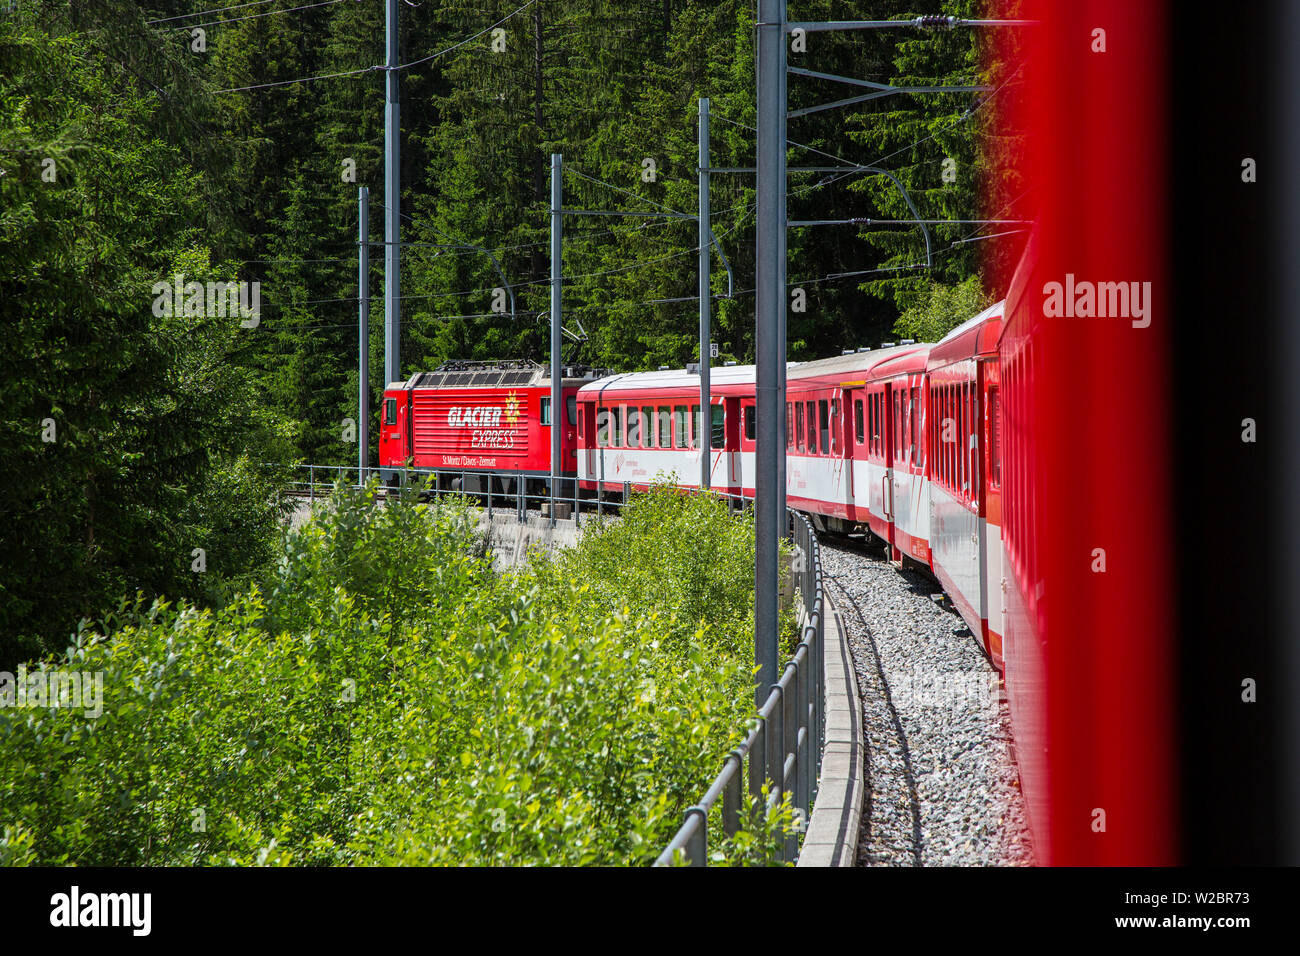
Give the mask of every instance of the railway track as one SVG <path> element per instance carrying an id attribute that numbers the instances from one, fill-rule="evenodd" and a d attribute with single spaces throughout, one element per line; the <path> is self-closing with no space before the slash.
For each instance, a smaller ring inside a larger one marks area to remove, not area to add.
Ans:
<path id="1" fill-rule="evenodd" d="M 1034 860 L 1014 762 L 1006 702 L 1000 698 L 998 675 L 958 614 L 931 598 L 939 589 L 932 576 L 912 568 L 897 569 L 861 540 L 826 535 L 821 538 L 824 569 L 831 594 L 847 630 L 859 684 L 866 748 L 865 768 L 867 791 L 858 848 L 859 866 L 1030 865 Z"/>

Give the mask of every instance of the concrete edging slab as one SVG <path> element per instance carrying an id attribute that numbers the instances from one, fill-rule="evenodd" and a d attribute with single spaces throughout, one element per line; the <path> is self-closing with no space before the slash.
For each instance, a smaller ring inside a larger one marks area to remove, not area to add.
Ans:
<path id="1" fill-rule="evenodd" d="M 864 778 L 865 750 L 862 741 L 862 716 L 856 672 L 843 623 L 828 593 L 824 592 L 828 612 L 824 629 L 825 727 L 821 771 L 817 797 L 796 866 L 850 867 L 855 865 L 865 786 Z"/>

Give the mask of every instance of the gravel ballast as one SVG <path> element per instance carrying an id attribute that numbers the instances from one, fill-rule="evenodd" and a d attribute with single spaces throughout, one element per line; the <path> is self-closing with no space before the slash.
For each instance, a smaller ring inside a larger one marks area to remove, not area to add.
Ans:
<path id="1" fill-rule="evenodd" d="M 1035 862 L 1012 754 L 1009 716 L 997 673 L 958 614 L 930 598 L 942 589 L 931 577 L 913 569 L 900 570 L 858 544 L 827 538 L 821 540 L 823 566 L 854 657 L 861 698 L 866 750 L 866 792 L 857 857 L 859 866 L 1029 865 Z"/>

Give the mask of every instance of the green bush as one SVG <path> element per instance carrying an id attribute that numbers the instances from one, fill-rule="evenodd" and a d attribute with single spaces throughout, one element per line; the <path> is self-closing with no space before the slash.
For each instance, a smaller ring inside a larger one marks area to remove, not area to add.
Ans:
<path id="1" fill-rule="evenodd" d="M 286 537 L 273 574 L 215 611 L 139 601 L 80 631 L 58 667 L 103 674 L 103 713 L 97 720 L 67 708 L 0 709 L 0 863 L 97 865 L 642 864 L 653 861 L 745 731 L 751 700 L 753 527 L 715 502 L 660 490 L 637 501 L 620 522 L 588 533 L 577 547 L 508 575 L 493 574 L 475 510 L 452 502 L 376 501 L 373 492 L 339 489 L 327 507 Z M 716 843 L 717 862 L 758 862 L 790 816 L 786 805 L 732 842 Z"/>

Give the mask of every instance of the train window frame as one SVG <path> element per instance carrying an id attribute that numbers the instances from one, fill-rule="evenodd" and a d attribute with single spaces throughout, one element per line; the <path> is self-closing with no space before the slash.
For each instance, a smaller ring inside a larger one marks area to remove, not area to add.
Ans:
<path id="1" fill-rule="evenodd" d="M 957 430 L 958 436 L 957 480 L 956 489 L 962 498 L 965 499 L 968 485 L 967 474 L 968 439 L 967 438 L 969 426 L 966 393 L 967 389 L 965 383 L 958 383 L 956 390 L 956 396 L 959 426 Z"/>
<path id="2" fill-rule="evenodd" d="M 710 419 L 710 440 L 712 448 L 721 449 L 725 447 L 726 441 L 726 409 L 722 402 L 712 404 Z"/>
<path id="3" fill-rule="evenodd" d="M 673 405 L 674 449 L 687 449 L 688 441 L 688 407 L 684 405 Z"/>
<path id="4" fill-rule="evenodd" d="M 551 400 L 549 396 L 541 396 L 539 399 L 539 424 L 543 426 L 549 426 L 551 423 L 551 417 L 550 406 Z"/>
<path id="5" fill-rule="evenodd" d="M 876 455 L 883 461 L 886 456 L 886 447 L 888 439 L 887 430 L 887 394 L 883 389 L 877 393 L 876 448 Z"/>
<path id="6" fill-rule="evenodd" d="M 625 448 L 639 448 L 641 444 L 641 420 L 637 406 L 630 406 L 626 412 L 625 433 Z"/>
<path id="7" fill-rule="evenodd" d="M 854 405 L 854 428 L 855 444 L 860 445 L 864 444 L 865 432 L 864 411 L 862 399 L 856 398 L 853 403 Z"/>
<path id="8" fill-rule="evenodd" d="M 959 493 L 961 484 L 961 450 L 965 425 L 962 415 L 961 400 L 961 383 L 955 383 L 950 386 L 953 425 L 952 458 L 950 488 L 955 493 Z"/>
<path id="9" fill-rule="evenodd" d="M 1001 468 L 1002 460 L 1000 445 L 1002 437 L 998 418 L 1000 397 L 999 392 L 1000 386 L 995 385 L 988 387 L 985 414 L 988 420 L 989 444 L 989 467 L 988 484 L 990 490 L 1001 491 Z"/>
<path id="10" fill-rule="evenodd" d="M 610 409 L 599 405 L 596 412 L 596 443 L 597 447 L 609 447 L 609 427 Z"/>
<path id="11" fill-rule="evenodd" d="M 945 439 L 945 475 L 944 486 L 950 491 L 955 489 L 955 472 L 956 452 L 958 441 L 957 434 L 958 422 L 954 405 L 954 391 L 951 382 L 944 385 L 945 415 L 945 425 L 950 425 L 949 432 L 951 438 Z"/>
<path id="12" fill-rule="evenodd" d="M 897 387 L 891 388 L 893 420 L 892 439 L 893 443 L 892 456 L 893 463 L 897 463 L 903 459 L 903 433 L 905 407 L 902 402 L 902 390 Z"/>
<path id="13" fill-rule="evenodd" d="M 976 384 L 973 379 L 967 386 L 968 400 L 968 411 L 970 426 L 966 452 L 968 472 L 968 499 L 973 505 L 978 499 L 978 489 L 981 463 L 979 459 L 980 448 L 979 435 L 980 431 L 979 396 Z"/>
<path id="14" fill-rule="evenodd" d="M 396 412 L 397 402 L 396 398 L 390 397 L 386 397 L 384 401 L 384 410 L 381 424 L 385 424 L 389 425 L 396 424 Z"/>
<path id="15" fill-rule="evenodd" d="M 913 386 L 910 390 L 910 408 L 909 412 L 910 426 L 910 459 L 913 466 L 919 467 L 921 463 L 920 420 L 921 391 L 919 386 Z"/>
<path id="16" fill-rule="evenodd" d="M 569 427 L 577 426 L 579 422 L 577 407 L 577 399 L 576 395 L 571 395 L 566 397 L 565 403 L 568 422 Z"/>
<path id="17" fill-rule="evenodd" d="M 879 446 L 880 434 L 880 416 L 879 411 L 880 401 L 880 392 L 874 392 L 868 395 L 868 442 L 869 452 L 875 457 L 880 457 L 881 453 Z"/>
<path id="18" fill-rule="evenodd" d="M 610 443 L 611 447 L 624 447 L 624 440 L 623 417 L 624 406 L 620 405 L 612 406 L 610 437 Z"/>
<path id="19" fill-rule="evenodd" d="M 672 419 L 670 406 L 657 406 L 658 448 L 669 449 L 673 448 L 672 433 Z"/>

